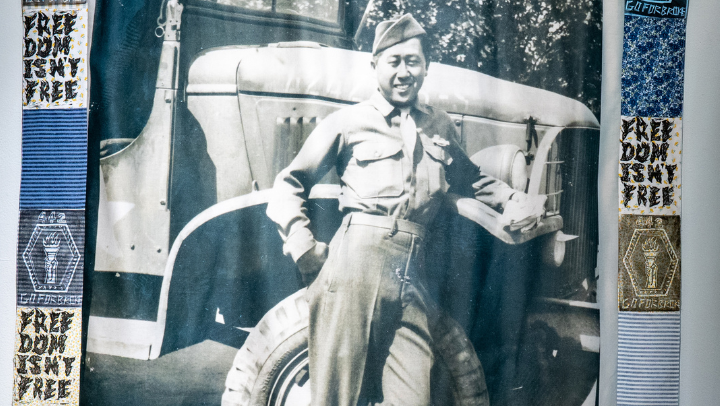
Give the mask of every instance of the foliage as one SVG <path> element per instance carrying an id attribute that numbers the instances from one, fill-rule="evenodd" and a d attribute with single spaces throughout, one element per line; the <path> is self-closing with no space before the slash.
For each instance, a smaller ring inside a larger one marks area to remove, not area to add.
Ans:
<path id="1" fill-rule="evenodd" d="M 496 77 L 545 89 L 582 101 L 598 116 L 600 107 L 601 43 L 601 0 L 429 0 L 388 0 L 374 2 L 366 20 L 366 35 L 359 39 L 361 49 L 370 50 L 374 29 L 378 22 L 410 12 L 424 26 L 429 35 L 430 57 L 434 61 L 476 70 Z"/>

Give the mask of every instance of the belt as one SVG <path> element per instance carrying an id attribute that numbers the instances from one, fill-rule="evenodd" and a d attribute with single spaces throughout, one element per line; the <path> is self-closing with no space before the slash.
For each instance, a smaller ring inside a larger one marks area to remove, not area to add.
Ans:
<path id="1" fill-rule="evenodd" d="M 343 220 L 343 226 L 356 225 L 360 225 L 371 226 L 379 228 L 384 228 L 390 230 L 390 236 L 398 232 L 403 232 L 415 235 L 424 240 L 426 233 L 425 227 L 419 224 L 405 220 L 399 219 L 393 218 L 395 217 L 375 215 L 357 212 L 347 214 Z"/>

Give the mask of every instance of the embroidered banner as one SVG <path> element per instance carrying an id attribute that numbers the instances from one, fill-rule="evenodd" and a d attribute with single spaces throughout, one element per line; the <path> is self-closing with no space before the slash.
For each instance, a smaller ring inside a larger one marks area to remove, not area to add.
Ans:
<path id="1" fill-rule="evenodd" d="M 686 4 L 686 0 L 625 0 L 625 11 L 626 15 L 634 15 L 650 17 L 675 18 L 685 18 L 687 10 Z"/>
<path id="2" fill-rule="evenodd" d="M 682 118 L 674 118 L 638 117 L 622 117 L 619 174 L 620 214 L 641 214 L 676 215 L 680 213 L 681 205 L 681 168 L 680 164 L 682 151 Z"/>
<path id="3" fill-rule="evenodd" d="M 628 0 L 625 4 L 624 31 L 618 173 L 619 209 L 618 305 L 619 313 L 619 340 L 617 394 L 617 405 L 677 405 L 679 397 L 679 334 L 681 299 L 681 249 L 680 234 L 682 198 L 682 115 L 686 16 L 687 0 Z"/>
<path id="4" fill-rule="evenodd" d="M 34 307 L 81 307 L 82 303 L 84 245 L 84 211 L 74 210 L 41 211 L 37 210 L 21 210 L 18 243 L 17 306 Z"/>
<path id="5" fill-rule="evenodd" d="M 668 311 L 680 309 L 681 262 L 680 253 L 680 216 L 651 216 L 621 215 L 620 219 L 619 286 L 619 310 L 624 311 Z"/>
<path id="6" fill-rule="evenodd" d="M 17 258 L 17 306 L 13 398 L 13 405 L 78 405 L 80 397 L 80 378 L 85 238 L 85 202 L 87 170 L 87 69 L 88 7 L 73 5 L 84 1 L 24 1 L 22 18 L 24 30 L 22 57 L 23 78 L 22 163 Z"/>
<path id="7" fill-rule="evenodd" d="M 68 9 L 25 7 L 23 14 L 23 23 L 25 36 L 23 42 L 23 83 L 24 87 L 23 102 L 24 108 L 40 108 L 49 109 L 54 108 L 85 107 L 87 92 L 87 8 L 72 8 Z"/>
<path id="8" fill-rule="evenodd" d="M 15 347 L 15 383 L 13 393 L 14 405 L 79 405 L 79 383 L 80 379 L 82 318 L 80 309 L 62 308 L 35 308 L 18 306 L 17 311 L 16 323 L 17 337 Z"/>

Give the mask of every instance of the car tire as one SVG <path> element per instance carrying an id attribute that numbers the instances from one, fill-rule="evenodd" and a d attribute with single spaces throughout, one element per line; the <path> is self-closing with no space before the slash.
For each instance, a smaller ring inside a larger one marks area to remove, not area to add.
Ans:
<path id="1" fill-rule="evenodd" d="M 306 400 L 309 406 L 309 392 L 307 364 L 308 308 L 304 296 L 305 288 L 282 301 L 268 312 L 253 330 L 237 354 L 226 380 L 222 401 L 222 406 L 266 406 L 296 405 L 304 402 L 296 399 Z M 483 370 L 473 347 L 462 328 L 449 316 L 443 314 L 431 328 L 434 342 L 435 364 L 432 373 L 434 405 L 487 405 L 489 401 Z"/>

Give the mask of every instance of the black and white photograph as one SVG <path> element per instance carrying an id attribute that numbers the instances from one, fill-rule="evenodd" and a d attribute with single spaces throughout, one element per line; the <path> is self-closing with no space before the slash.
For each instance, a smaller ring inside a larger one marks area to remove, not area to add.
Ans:
<path id="1" fill-rule="evenodd" d="M 600 353 L 600 307 L 597 302 L 598 208 L 602 9 L 601 0 L 97 0 L 94 4 L 89 60 L 88 187 L 83 315 L 85 324 L 80 401 L 88 405 L 440 406 L 444 405 L 551 406 L 597 406 Z"/>

